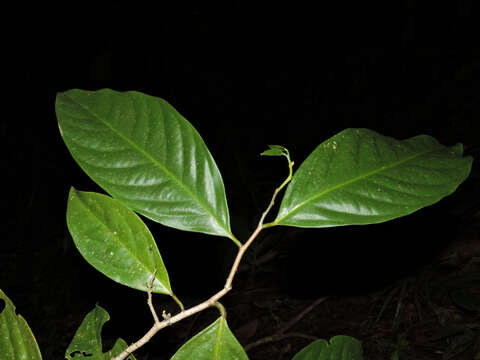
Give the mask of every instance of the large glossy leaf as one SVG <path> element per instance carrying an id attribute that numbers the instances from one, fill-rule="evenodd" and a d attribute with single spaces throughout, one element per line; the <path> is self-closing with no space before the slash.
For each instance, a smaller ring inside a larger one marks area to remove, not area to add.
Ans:
<path id="1" fill-rule="evenodd" d="M 57 95 L 56 104 L 56 112 L 62 136 L 73 157 L 86 173 L 112 196 L 124 202 L 128 207 L 153 220 L 174 228 L 223 236 L 232 237 L 223 181 L 216 165 L 201 137 L 189 122 L 164 100 L 137 92 L 118 92 L 108 89 L 96 91 L 71 90 Z"/>
<path id="2" fill-rule="evenodd" d="M 41 360 L 42 358 L 41 354 L 34 336 L 26 321 L 22 316 L 15 313 L 15 306 L 2 290 L 0 290 L 0 310 L 2 307 L 2 299 L 5 305 L 5 307 L 0 314 L 0 359 L 5 360 Z"/>
<path id="3" fill-rule="evenodd" d="M 78 360 L 83 359 L 88 360 L 92 359 L 97 360 L 110 360 L 114 357 L 117 356 L 128 347 L 125 341 L 119 338 L 115 343 L 112 349 L 105 353 L 102 352 L 102 344 L 101 331 L 103 326 L 110 318 L 110 317 L 106 310 L 97 305 L 94 309 L 87 314 L 82 323 L 76 332 L 72 341 L 66 351 L 65 358 L 69 360 Z M 127 359 L 132 360 L 136 360 L 132 354 Z"/>
<path id="4" fill-rule="evenodd" d="M 339 335 L 331 338 L 329 343 L 323 339 L 316 340 L 304 348 L 294 356 L 292 360 L 363 360 L 363 353 L 360 341 L 348 336 Z"/>
<path id="5" fill-rule="evenodd" d="M 213 323 L 185 343 L 170 360 L 189 360 L 193 359 L 198 360 L 247 360 L 248 358 L 244 350 L 230 330 L 225 319 L 222 316 Z"/>
<path id="6" fill-rule="evenodd" d="M 119 201 L 102 194 L 78 191 L 72 188 L 69 195 L 67 210 L 67 224 L 76 246 L 84 258 L 93 266 L 108 277 L 124 285 L 140 290 L 147 291 L 147 285 L 152 279 L 155 272 L 155 279 L 152 285 L 152 292 L 172 295 L 168 275 L 156 244 L 149 230 L 140 218 L 131 210 Z"/>
<path id="7" fill-rule="evenodd" d="M 275 221 L 269 225 L 287 225 L 303 227 L 324 227 L 378 223 L 409 214 L 419 209 L 430 205 L 453 192 L 466 178 L 470 172 L 472 161 L 471 157 L 462 157 L 463 149 L 461 143 L 449 148 L 441 145 L 433 137 L 422 135 L 401 141 L 381 135 L 367 129 L 346 129 L 318 146 L 295 173 L 291 182 L 288 186 Z"/>

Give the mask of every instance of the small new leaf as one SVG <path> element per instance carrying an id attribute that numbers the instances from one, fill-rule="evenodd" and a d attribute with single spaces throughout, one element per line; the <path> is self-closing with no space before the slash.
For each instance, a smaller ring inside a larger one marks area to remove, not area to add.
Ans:
<path id="1" fill-rule="evenodd" d="M 289 161 L 289 152 L 285 147 L 278 145 L 269 145 L 269 149 L 261 153 L 262 156 L 285 156 Z"/>

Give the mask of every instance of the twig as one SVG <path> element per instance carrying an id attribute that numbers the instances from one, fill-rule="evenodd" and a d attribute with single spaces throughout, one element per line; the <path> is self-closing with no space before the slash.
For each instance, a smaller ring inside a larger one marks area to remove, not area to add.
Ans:
<path id="1" fill-rule="evenodd" d="M 147 287 L 147 293 L 148 295 L 147 302 L 153 317 L 155 323 L 159 323 L 160 322 L 155 310 L 153 306 L 152 299 L 152 289 L 153 283 L 155 279 L 157 270 L 155 269 L 154 273 L 153 274 L 152 279 L 148 282 Z"/>
<path id="2" fill-rule="evenodd" d="M 266 343 L 278 341 L 288 337 L 301 337 L 309 339 L 316 339 L 316 337 L 299 333 L 287 333 L 285 332 L 298 322 L 306 315 L 314 309 L 318 305 L 325 301 L 329 297 L 322 297 L 315 301 L 296 316 L 292 319 L 284 326 L 278 330 L 275 334 L 267 336 L 247 345 L 243 348 L 247 351 L 252 348 Z"/>
<path id="3" fill-rule="evenodd" d="M 244 347 L 245 351 L 248 351 L 253 348 L 267 343 L 273 342 L 280 341 L 286 338 L 295 337 L 299 337 L 311 340 L 315 340 L 318 338 L 317 337 L 301 333 L 293 332 L 291 333 L 280 333 L 268 336 L 258 340 Z"/>
<path id="4" fill-rule="evenodd" d="M 306 315 L 310 312 L 318 305 L 325 301 L 329 297 L 321 297 L 315 301 L 295 317 L 288 322 L 285 326 L 281 328 L 279 332 L 282 333 L 286 331 L 298 322 Z"/>

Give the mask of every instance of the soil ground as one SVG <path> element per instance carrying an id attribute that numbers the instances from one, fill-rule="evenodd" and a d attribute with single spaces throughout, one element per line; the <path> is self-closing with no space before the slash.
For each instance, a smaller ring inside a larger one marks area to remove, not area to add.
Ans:
<path id="1" fill-rule="evenodd" d="M 467 227 L 451 244 L 415 273 L 371 291 L 340 294 L 327 287 L 328 293 L 313 295 L 299 291 L 292 293 L 285 270 L 290 265 L 287 253 L 292 249 L 281 242 L 276 250 L 254 260 L 250 257 L 241 268 L 235 281 L 234 290 L 225 297 L 223 303 L 227 309 L 229 326 L 252 360 L 274 359 L 287 360 L 316 338 L 329 339 L 336 335 L 351 335 L 362 342 L 365 359 L 471 360 L 479 358 L 480 294 L 478 284 L 480 280 L 480 232 L 478 227 Z M 67 346 L 86 313 L 92 309 L 96 301 L 107 309 L 112 317 L 103 330 L 105 350 L 119 335 L 130 343 L 141 336 L 151 324 L 145 298 L 136 291 L 130 298 L 108 279 L 100 280 L 96 286 L 109 295 L 95 299 L 101 291 L 88 295 L 92 280 L 96 273 L 80 262 L 75 252 L 52 243 L 50 250 L 57 255 L 49 259 L 44 256 L 33 256 L 35 270 L 30 288 L 19 286 L 12 277 L 4 279 L 5 288 L 16 289 L 11 296 L 19 313 L 25 316 L 38 340 L 44 359 L 62 359 Z M 219 316 L 216 310 L 208 310 L 158 334 L 153 341 L 136 353 L 138 360 L 169 359 L 180 345 Z M 167 308 L 174 312 L 171 302 L 154 298 L 157 309 Z M 15 273 L 15 262 L 12 257 L 6 270 Z M 184 300 L 187 306 L 199 302 L 194 296 Z M 307 281 L 320 283 L 321 279 L 313 276 Z M 291 327 L 282 331 L 289 322 Z M 76 282 L 71 279 L 84 279 Z"/>

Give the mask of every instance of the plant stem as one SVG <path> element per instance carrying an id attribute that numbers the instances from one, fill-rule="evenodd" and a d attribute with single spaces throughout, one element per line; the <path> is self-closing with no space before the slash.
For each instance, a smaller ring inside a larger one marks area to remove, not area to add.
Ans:
<path id="1" fill-rule="evenodd" d="M 233 234 L 230 234 L 230 238 L 239 248 L 243 245 L 242 244 Z"/>
<path id="2" fill-rule="evenodd" d="M 216 306 L 219 311 L 221 315 L 222 318 L 226 319 L 226 311 L 224 307 L 221 303 L 217 301 L 214 305 Z"/>
<path id="3" fill-rule="evenodd" d="M 164 328 L 193 315 L 210 307 L 215 306 L 222 310 L 223 306 L 217 301 L 232 289 L 232 283 L 244 254 L 250 245 L 264 227 L 263 222 L 266 216 L 273 206 L 275 199 L 278 194 L 288 183 L 292 178 L 292 168 L 294 163 L 288 157 L 289 167 L 289 174 L 287 178 L 274 192 L 271 201 L 267 208 L 263 213 L 256 228 L 247 241 L 242 245 L 232 234 L 231 238 L 239 247 L 239 249 L 223 289 L 219 291 L 207 300 L 197 305 L 185 310 L 176 297 L 172 297 L 179 304 L 182 309 L 180 313 L 160 321 L 157 316 L 154 316 L 154 324 L 150 330 L 140 339 L 126 348 L 122 353 L 111 360 L 124 360 L 132 353 L 148 342 L 157 332 Z M 223 309 L 222 317 L 226 311 Z M 152 311 L 153 315 L 156 312 Z"/>
<path id="4" fill-rule="evenodd" d="M 287 178 L 275 191 L 272 197 L 271 203 L 267 209 L 264 213 L 261 220 L 263 228 L 266 228 L 271 227 L 276 225 L 276 223 L 274 222 L 268 223 L 263 225 L 263 221 L 266 215 L 271 208 L 274 204 L 274 201 L 277 195 L 291 180 L 293 176 L 293 168 L 294 162 L 290 160 L 289 156 L 287 159 L 289 163 L 289 174 Z"/>
<path id="5" fill-rule="evenodd" d="M 180 300 L 172 293 L 171 296 L 173 299 L 179 306 L 182 312 L 183 311 L 185 310 L 184 306 Z"/>
<path id="6" fill-rule="evenodd" d="M 149 307 L 155 322 L 159 322 L 159 319 L 153 306 L 152 299 L 152 286 L 155 279 L 156 273 L 156 268 L 153 275 L 153 276 L 149 283 L 147 285 L 147 295 L 148 293 L 147 303 Z"/>

